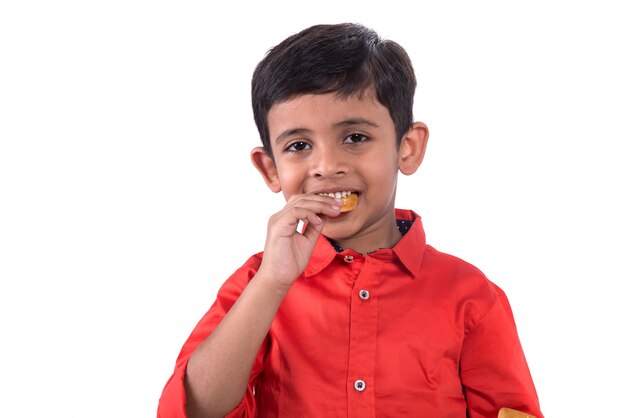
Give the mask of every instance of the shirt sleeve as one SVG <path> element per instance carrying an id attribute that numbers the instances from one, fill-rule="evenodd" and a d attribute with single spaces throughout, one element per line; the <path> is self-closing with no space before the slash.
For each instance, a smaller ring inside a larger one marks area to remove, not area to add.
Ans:
<path id="1" fill-rule="evenodd" d="M 497 417 L 499 409 L 505 407 L 524 412 L 542 418 L 537 395 L 518 336 L 511 308 L 504 292 L 495 286 L 497 296 L 494 303 L 472 328 L 467 331 L 461 354 L 460 371 L 468 407 L 468 417 L 475 418 Z"/>
<path id="2" fill-rule="evenodd" d="M 247 284 L 254 275 L 259 264 L 253 257 L 230 277 L 221 287 L 213 304 L 196 326 L 182 348 L 176 362 L 174 372 L 167 382 L 160 397 L 157 414 L 158 418 L 187 418 L 186 407 L 186 394 L 184 384 L 186 370 L 189 359 L 194 350 L 207 338 L 216 327 L 238 298 Z M 263 358 L 266 345 L 264 342 L 254 363 L 247 390 L 240 404 L 226 416 L 230 418 L 237 417 L 256 417 L 256 404 L 254 394 L 254 387 L 256 380 L 263 368 Z"/>

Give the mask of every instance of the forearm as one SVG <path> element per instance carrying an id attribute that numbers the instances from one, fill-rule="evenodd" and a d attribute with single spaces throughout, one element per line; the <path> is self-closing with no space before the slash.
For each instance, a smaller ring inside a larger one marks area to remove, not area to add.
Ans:
<path id="1" fill-rule="evenodd" d="M 278 290 L 271 286 L 264 279 L 263 274 L 260 270 L 249 284 L 215 330 L 194 352 L 189 359 L 185 380 L 185 386 L 187 394 L 187 410 L 189 418 L 204 417 L 221 417 L 236 407 L 245 393 L 254 361 L 263 342 L 278 308 L 286 293 L 287 289 Z"/>

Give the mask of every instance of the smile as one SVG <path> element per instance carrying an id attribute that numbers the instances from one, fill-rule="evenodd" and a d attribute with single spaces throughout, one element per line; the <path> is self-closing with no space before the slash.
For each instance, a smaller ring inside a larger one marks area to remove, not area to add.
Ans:
<path id="1" fill-rule="evenodd" d="M 357 193 L 356 192 L 348 191 L 342 191 L 340 192 L 326 192 L 318 193 L 318 195 L 331 197 L 339 199 L 339 198 L 343 198 L 349 196 L 353 193 Z"/>

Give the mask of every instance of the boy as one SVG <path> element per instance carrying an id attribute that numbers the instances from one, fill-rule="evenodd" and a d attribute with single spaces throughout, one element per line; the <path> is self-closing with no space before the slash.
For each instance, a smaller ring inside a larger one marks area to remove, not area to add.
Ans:
<path id="1" fill-rule="evenodd" d="M 251 159 L 272 192 L 284 192 L 286 207 L 270 218 L 264 252 L 253 256 L 223 284 L 216 301 L 188 338 L 160 400 L 159 417 L 402 417 L 496 417 L 503 407 L 542 416 L 505 294 L 471 265 L 427 246 L 420 219 L 414 212 L 394 209 L 398 170 L 406 176 L 415 173 L 423 158 L 428 138 L 427 126 L 411 119 L 416 79 L 407 53 L 394 42 L 380 39 L 374 31 L 356 24 L 315 25 L 283 41 L 269 52 L 255 70 L 252 82 L 253 113 L 264 146 L 252 150 Z M 304 229 L 298 233 L 298 222 L 304 222 Z"/>

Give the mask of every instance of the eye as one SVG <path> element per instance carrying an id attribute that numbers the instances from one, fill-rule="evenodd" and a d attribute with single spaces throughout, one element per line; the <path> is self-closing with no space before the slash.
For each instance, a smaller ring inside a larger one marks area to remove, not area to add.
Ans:
<path id="1" fill-rule="evenodd" d="M 309 149 L 310 149 L 310 145 L 307 142 L 303 141 L 298 141 L 291 143 L 285 150 L 285 151 L 290 152 L 296 152 L 303 151 Z"/>
<path id="2" fill-rule="evenodd" d="M 368 137 L 362 134 L 355 133 L 347 136 L 344 140 L 345 143 L 354 144 L 358 144 L 363 142 L 367 140 L 369 138 Z"/>

